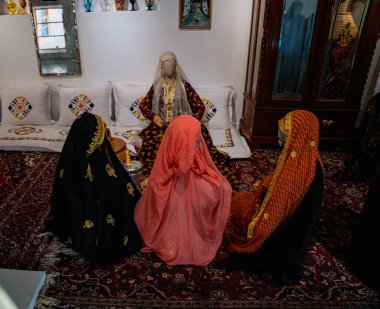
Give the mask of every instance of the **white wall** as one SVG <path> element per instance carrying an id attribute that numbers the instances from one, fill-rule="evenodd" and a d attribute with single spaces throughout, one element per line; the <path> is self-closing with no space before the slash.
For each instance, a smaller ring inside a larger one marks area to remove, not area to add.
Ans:
<path id="1" fill-rule="evenodd" d="M 53 85 L 59 83 L 70 84 L 85 83 L 108 80 L 145 84 L 152 84 L 159 56 L 163 51 L 170 50 L 175 52 L 184 70 L 193 86 L 205 86 L 232 85 L 238 94 L 236 119 L 238 123 L 242 113 L 244 89 L 249 40 L 252 0 L 240 0 L 236 1 L 224 0 L 213 1 L 211 30 L 179 30 L 178 25 L 179 0 L 160 0 L 158 11 L 147 12 L 141 0 L 139 2 L 141 10 L 136 12 L 125 11 L 119 12 L 114 10 L 114 1 L 110 1 L 113 6 L 111 12 L 101 12 L 96 5 L 92 13 L 83 12 L 83 0 L 76 0 L 80 50 L 82 66 L 82 77 L 39 77 L 30 16 L 14 16 L 4 15 L 0 16 L 0 81 L 20 84 L 46 82 Z"/>

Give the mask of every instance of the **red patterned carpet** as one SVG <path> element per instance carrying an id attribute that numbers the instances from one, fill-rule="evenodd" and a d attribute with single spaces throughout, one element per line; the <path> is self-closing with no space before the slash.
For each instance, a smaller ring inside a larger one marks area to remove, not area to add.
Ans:
<path id="1" fill-rule="evenodd" d="M 241 271 L 227 271 L 216 261 L 205 267 L 189 266 L 169 266 L 162 262 L 153 254 L 139 253 L 116 264 L 106 266 L 92 265 L 88 263 L 45 230 L 45 223 L 49 210 L 49 201 L 58 154 L 21 152 L 0 152 L 0 267 L 39 270 L 45 270 L 48 276 L 37 302 L 37 308 L 215 308 L 380 308 L 380 303 L 377 294 L 362 283 L 345 268 L 344 262 L 340 257 L 340 250 L 349 239 L 368 189 L 367 184 L 346 182 L 332 178 L 334 171 L 342 165 L 344 157 L 336 153 L 322 153 L 327 175 L 324 204 L 322 208 L 318 231 L 302 265 L 302 278 L 296 283 L 274 283 L 266 279 Z M 241 190 L 250 190 L 250 185 L 275 167 L 279 152 L 272 150 L 254 151 L 251 159 L 232 163 L 238 169 L 241 179 Z M 222 247 L 218 256 L 223 255 Z"/>

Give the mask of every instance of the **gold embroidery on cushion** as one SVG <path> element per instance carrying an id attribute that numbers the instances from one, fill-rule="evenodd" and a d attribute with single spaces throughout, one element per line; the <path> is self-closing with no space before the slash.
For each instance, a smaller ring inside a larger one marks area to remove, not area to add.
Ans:
<path id="1" fill-rule="evenodd" d="M 26 135 L 34 133 L 41 133 L 42 131 L 42 129 L 37 129 L 33 127 L 29 126 L 23 126 L 19 128 L 13 128 L 8 130 L 9 133 L 13 133 L 17 135 Z"/>
<path id="2" fill-rule="evenodd" d="M 68 106 L 72 113 L 73 112 L 77 117 L 80 113 L 81 114 L 86 111 L 89 112 L 91 112 L 94 106 L 94 103 L 85 95 L 81 93 L 79 95 L 73 98 Z"/>
<path id="3" fill-rule="evenodd" d="M 233 139 L 232 136 L 231 130 L 232 129 L 229 128 L 225 129 L 226 141 L 226 143 L 225 144 L 215 145 L 215 147 L 225 148 L 226 147 L 233 147 L 234 145 Z"/>
<path id="4" fill-rule="evenodd" d="M 137 100 L 133 102 L 130 108 L 131 113 L 136 117 L 139 121 L 144 122 L 148 119 L 146 118 L 145 118 L 140 109 L 140 105 L 143 100 L 144 100 L 145 96 L 142 96 L 137 99 Z"/>
<path id="5" fill-rule="evenodd" d="M 17 96 L 19 97 L 13 99 L 8 107 L 9 110 L 14 117 L 20 120 L 22 120 L 28 116 L 32 109 L 32 106 L 28 100 L 21 96 Z"/>
<path id="6" fill-rule="evenodd" d="M 66 244 L 71 245 L 72 244 L 72 240 L 69 236 L 67 240 L 65 243 Z"/>

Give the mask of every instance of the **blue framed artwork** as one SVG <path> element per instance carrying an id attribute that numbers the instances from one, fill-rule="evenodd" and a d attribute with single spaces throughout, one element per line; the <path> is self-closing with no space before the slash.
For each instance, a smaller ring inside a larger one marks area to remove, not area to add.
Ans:
<path id="1" fill-rule="evenodd" d="M 179 29 L 211 29 L 212 0 L 179 0 Z"/>

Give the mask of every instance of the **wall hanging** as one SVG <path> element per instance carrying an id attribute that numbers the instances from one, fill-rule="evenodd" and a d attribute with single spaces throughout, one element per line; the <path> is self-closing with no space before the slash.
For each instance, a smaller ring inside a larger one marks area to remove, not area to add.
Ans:
<path id="1" fill-rule="evenodd" d="M 211 22 L 212 4 L 212 0 L 179 0 L 179 29 L 211 29 Z"/>

